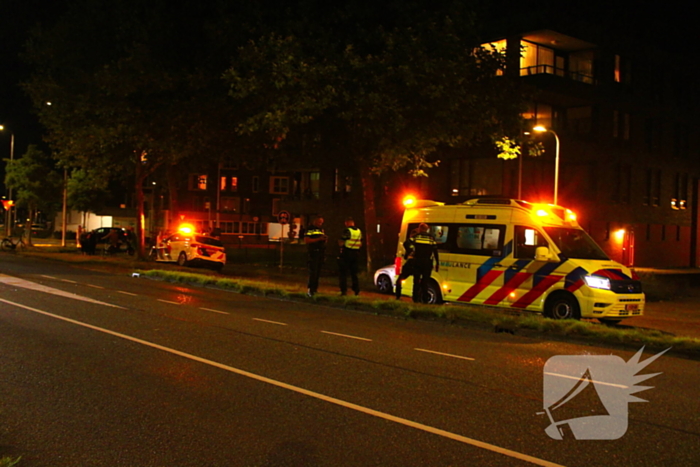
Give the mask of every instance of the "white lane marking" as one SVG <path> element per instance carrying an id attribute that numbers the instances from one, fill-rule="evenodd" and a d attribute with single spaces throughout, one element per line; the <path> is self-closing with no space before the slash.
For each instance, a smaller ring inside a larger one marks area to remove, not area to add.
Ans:
<path id="1" fill-rule="evenodd" d="M 55 295 L 97 304 L 122 309 L 126 309 L 126 308 L 116 305 L 96 300 L 75 294 L 28 281 L 18 278 L 0 274 L 0 282 L 10 286 L 20 287 L 21 288 L 38 291 Z"/>
<path id="2" fill-rule="evenodd" d="M 77 282 L 72 280 L 64 279 L 59 279 L 60 281 L 68 283 L 77 284 Z"/>
<path id="3" fill-rule="evenodd" d="M 104 287 L 90 284 L 87 284 L 88 287 L 90 287 L 98 289 L 104 289 Z"/>
<path id="4" fill-rule="evenodd" d="M 544 372 L 544 374 L 563 378 L 583 381 L 584 379 L 574 376 L 555 373 L 548 372 Z M 615 387 L 619 388 L 628 389 L 628 386 L 612 383 L 603 382 L 595 380 L 591 380 L 593 383 L 603 385 Z"/>
<path id="5" fill-rule="evenodd" d="M 355 336 L 343 334 L 321 330 L 320 332 L 323 333 L 337 336 L 349 338 L 358 340 L 367 341 L 371 342 L 373 340 L 369 339 Z"/>
<path id="6" fill-rule="evenodd" d="M 52 279 L 56 279 L 56 277 L 52 276 L 44 275 L 40 275 L 40 277 L 42 277 Z"/>
<path id="7" fill-rule="evenodd" d="M 161 299 L 157 299 L 157 301 L 170 304 L 179 305 L 181 304 L 179 302 L 175 302 Z"/>
<path id="8" fill-rule="evenodd" d="M 430 350 L 418 348 L 414 348 L 414 350 L 422 352 L 430 353 L 454 358 L 462 359 L 474 361 L 476 359 L 469 357 L 461 356 L 452 354 L 444 353 Z"/>
<path id="9" fill-rule="evenodd" d="M 262 319 L 256 318 L 252 318 L 253 320 L 267 323 L 285 326 L 288 324 L 280 322 L 279 322 Z"/>
<path id="10" fill-rule="evenodd" d="M 118 293 L 131 296 L 137 296 L 137 294 L 132 293 L 124 291 L 122 291 L 118 290 L 117 293 Z"/>
<path id="11" fill-rule="evenodd" d="M 563 467 L 561 465 L 474 439 L 382 412 L 366 407 L 319 393 L 220 363 L 127 335 L 47 312 L 19 304 L 0 298 L 0 302 L 6 303 L 47 316 L 137 343 L 233 373 L 242 376 L 301 394 L 362 413 L 460 442 L 520 460 L 545 467 Z"/>
<path id="12" fill-rule="evenodd" d="M 222 314 L 226 314 L 226 315 L 230 314 L 230 313 L 213 309 L 206 308 L 202 307 L 199 308 L 202 310 L 217 313 Z"/>

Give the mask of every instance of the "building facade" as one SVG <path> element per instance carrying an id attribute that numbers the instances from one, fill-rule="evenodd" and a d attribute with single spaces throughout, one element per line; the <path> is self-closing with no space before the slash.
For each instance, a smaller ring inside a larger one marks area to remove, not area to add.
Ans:
<path id="1" fill-rule="evenodd" d="M 460 202 L 473 197 L 502 196 L 537 202 L 554 202 L 554 177 L 558 178 L 557 203 L 575 210 L 581 224 L 612 258 L 627 265 L 642 267 L 696 267 L 698 263 L 698 178 L 700 174 L 696 91 L 679 64 L 652 47 L 626 49 L 621 45 L 601 45 L 550 30 L 543 29 L 498 39 L 486 45 L 507 53 L 508 73 L 517 73 L 534 96 L 524 117 L 533 139 L 543 145 L 544 153 L 539 157 L 523 156 L 514 160 L 499 160 L 492 151 L 475 149 L 447 154 L 441 166 L 430 174 L 431 182 L 420 196 L 446 202 Z M 545 127 L 547 132 L 536 134 L 531 130 L 537 125 Z"/>

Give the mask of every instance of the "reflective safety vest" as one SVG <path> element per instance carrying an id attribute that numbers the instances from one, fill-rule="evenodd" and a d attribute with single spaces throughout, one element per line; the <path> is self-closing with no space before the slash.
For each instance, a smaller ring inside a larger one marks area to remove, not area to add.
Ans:
<path id="1" fill-rule="evenodd" d="M 415 246 L 414 257 L 417 260 L 426 260 L 431 259 L 435 251 L 437 244 L 433 236 L 427 233 L 418 233 L 414 238 L 413 236 L 412 242 Z"/>
<path id="2" fill-rule="evenodd" d="M 362 237 L 360 229 L 355 227 L 349 227 L 345 230 L 350 234 L 350 238 L 346 238 L 344 244 L 344 248 L 355 250 L 361 248 L 361 237 Z"/>
<path id="3" fill-rule="evenodd" d="M 326 234 L 323 229 L 319 227 L 312 226 L 306 231 L 305 236 L 309 238 L 317 238 Z M 326 243 L 325 241 L 316 242 L 307 244 L 309 251 L 321 251 L 325 249 Z"/>
<path id="4" fill-rule="evenodd" d="M 309 237 L 313 237 L 323 235 L 325 234 L 324 230 L 321 228 L 314 227 L 310 227 L 310 228 L 306 230 L 305 236 Z"/>

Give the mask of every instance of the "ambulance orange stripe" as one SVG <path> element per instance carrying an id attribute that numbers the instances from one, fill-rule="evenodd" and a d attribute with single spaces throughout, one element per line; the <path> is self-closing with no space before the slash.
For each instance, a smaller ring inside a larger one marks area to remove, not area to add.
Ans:
<path id="1" fill-rule="evenodd" d="M 548 289 L 557 282 L 562 279 L 563 276 L 553 275 L 548 275 L 541 280 L 538 285 L 534 287 L 525 294 L 511 306 L 517 308 L 526 308 L 539 297 Z"/>
<path id="2" fill-rule="evenodd" d="M 525 281 L 533 275 L 530 273 L 516 273 L 505 285 L 498 290 L 486 300 L 485 300 L 484 304 L 495 305 L 499 303 L 504 299 L 514 290 Z"/>
<path id="3" fill-rule="evenodd" d="M 463 295 L 458 298 L 458 301 L 466 301 L 468 302 L 472 300 L 489 285 L 493 282 L 500 276 L 504 273 L 501 271 L 497 271 L 491 270 L 484 275 L 480 280 L 466 291 Z"/>

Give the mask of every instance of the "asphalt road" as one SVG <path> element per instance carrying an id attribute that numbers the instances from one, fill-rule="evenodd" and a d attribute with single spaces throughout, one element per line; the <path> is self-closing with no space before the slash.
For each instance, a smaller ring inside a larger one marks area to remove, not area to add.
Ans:
<path id="1" fill-rule="evenodd" d="M 617 440 L 552 440 L 544 431 L 550 422 L 543 413 L 543 370 L 550 357 L 565 355 L 613 354 L 628 362 L 635 352 L 536 340 L 514 335 L 480 332 L 436 323 L 407 321 L 334 309 L 309 303 L 284 301 L 172 284 L 0 254 L 0 455 L 23 455 L 20 466 L 290 466 L 393 465 L 402 466 L 533 465 L 696 465 L 700 463 L 699 362 L 664 354 L 640 373 L 662 373 L 641 385 L 655 387 L 638 395 L 648 403 L 630 403 L 627 430 Z M 591 401 L 579 397 L 566 405 L 576 413 L 588 413 Z"/>

